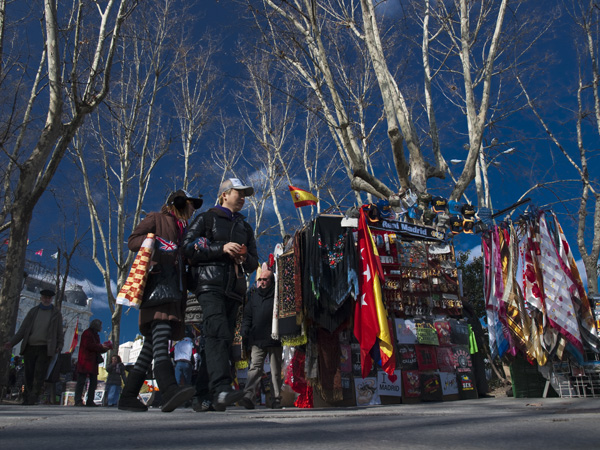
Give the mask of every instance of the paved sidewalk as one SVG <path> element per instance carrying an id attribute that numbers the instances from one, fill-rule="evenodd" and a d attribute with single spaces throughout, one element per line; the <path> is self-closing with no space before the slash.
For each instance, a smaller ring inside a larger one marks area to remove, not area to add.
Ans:
<path id="1" fill-rule="evenodd" d="M 524 448 L 563 449 L 569 448 L 586 449 L 600 449 L 600 399 L 535 399 L 487 398 L 477 400 L 352 408 L 303 409 L 287 408 L 281 410 L 230 408 L 225 412 L 197 413 L 190 409 L 179 409 L 171 413 L 163 413 L 156 408 L 144 413 L 123 412 L 113 408 L 82 408 L 55 406 L 25 406 L 0 403 L 0 442 L 2 449 L 15 450 L 38 448 L 46 450 L 80 448 L 88 450 L 114 448 L 165 449 L 301 449 L 381 449 L 396 448 L 419 449 L 430 448 L 451 449 L 492 448 L 514 450 Z"/>

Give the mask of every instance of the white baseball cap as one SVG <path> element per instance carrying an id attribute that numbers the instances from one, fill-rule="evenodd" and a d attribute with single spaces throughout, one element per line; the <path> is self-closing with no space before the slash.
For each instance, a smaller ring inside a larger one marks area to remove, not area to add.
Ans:
<path id="1" fill-rule="evenodd" d="M 218 194 L 220 198 L 221 194 L 232 189 L 238 190 L 243 192 L 245 196 L 252 196 L 254 193 L 254 188 L 250 186 L 245 185 L 237 178 L 229 178 L 222 182 L 219 189 Z"/>

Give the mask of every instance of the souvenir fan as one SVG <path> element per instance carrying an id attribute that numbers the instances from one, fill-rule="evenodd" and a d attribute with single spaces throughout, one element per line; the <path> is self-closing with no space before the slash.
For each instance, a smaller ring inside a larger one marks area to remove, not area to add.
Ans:
<path id="1" fill-rule="evenodd" d="M 427 210 L 431 204 L 432 198 L 431 194 L 424 192 L 423 192 L 418 195 L 418 203 L 420 207 L 424 210 Z"/>
<path id="2" fill-rule="evenodd" d="M 469 204 L 466 204 L 462 206 L 461 211 L 462 215 L 467 219 L 473 220 L 475 216 L 476 212 L 476 210 L 474 206 Z"/>
<path id="3" fill-rule="evenodd" d="M 453 200 L 449 200 L 451 201 L 448 201 L 448 211 L 451 215 L 456 216 L 460 216 L 461 214 L 461 204 L 457 201 Z"/>
<path id="4" fill-rule="evenodd" d="M 433 211 L 429 209 L 424 211 L 422 220 L 425 225 L 432 225 L 434 220 L 435 219 L 437 214 Z"/>
<path id="5" fill-rule="evenodd" d="M 432 202 L 432 206 L 434 211 L 439 214 L 440 213 L 445 212 L 447 208 L 447 201 L 445 198 L 437 196 L 438 197 L 433 197 Z"/>
<path id="6" fill-rule="evenodd" d="M 382 219 L 388 219 L 393 218 L 393 212 L 390 205 L 389 201 L 384 199 L 382 199 L 377 202 L 377 208 L 379 213 L 379 217 Z"/>
<path id="7" fill-rule="evenodd" d="M 463 222 L 462 218 L 458 216 L 454 216 L 450 217 L 449 222 L 450 228 L 453 234 L 458 234 L 462 232 L 462 228 Z"/>

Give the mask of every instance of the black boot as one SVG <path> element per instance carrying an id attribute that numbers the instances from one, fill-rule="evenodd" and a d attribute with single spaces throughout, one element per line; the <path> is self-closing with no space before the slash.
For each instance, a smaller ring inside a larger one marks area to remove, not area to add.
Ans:
<path id="1" fill-rule="evenodd" d="M 191 386 L 181 387 L 177 385 L 172 364 L 169 362 L 163 362 L 155 364 L 154 371 L 162 397 L 162 412 L 170 412 L 185 403 L 193 397 L 195 393 L 195 388 Z"/>
<path id="2" fill-rule="evenodd" d="M 146 374 L 132 369 L 129 373 L 119 399 L 118 404 L 118 409 L 123 410 L 137 412 L 143 412 L 148 410 L 147 406 L 138 399 L 138 394 L 144 383 Z"/>

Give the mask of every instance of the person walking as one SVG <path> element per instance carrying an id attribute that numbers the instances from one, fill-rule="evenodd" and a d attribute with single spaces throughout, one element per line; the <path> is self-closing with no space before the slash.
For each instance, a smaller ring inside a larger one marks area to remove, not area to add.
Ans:
<path id="1" fill-rule="evenodd" d="M 38 401 L 47 372 L 49 363 L 53 356 L 61 351 L 64 343 L 63 329 L 62 325 L 63 321 L 61 311 L 52 304 L 55 292 L 49 289 L 40 290 L 40 303 L 36 306 L 29 310 L 17 332 L 4 346 L 5 350 L 9 350 L 21 341 L 21 354 L 24 358 L 25 382 L 24 405 L 35 405 Z"/>
<path id="2" fill-rule="evenodd" d="M 254 400 L 257 387 L 262 377 L 265 359 L 268 353 L 270 363 L 272 387 L 271 408 L 277 409 L 281 408 L 282 366 L 282 346 L 280 341 L 272 338 L 272 326 L 274 295 L 274 273 L 264 262 L 257 277 L 257 285 L 250 290 L 244 312 L 241 330 L 242 338 L 247 340 L 251 347 L 251 361 L 246 384 L 244 390 L 244 396 L 239 403 L 247 409 L 255 409 Z"/>
<path id="3" fill-rule="evenodd" d="M 98 406 L 94 403 L 95 392 L 97 385 L 99 363 L 103 361 L 102 355 L 112 348 L 112 344 L 108 343 L 101 344 L 99 334 L 102 329 L 102 322 L 98 319 L 94 319 L 90 324 L 89 328 L 82 333 L 78 356 L 77 366 L 76 370 L 77 374 L 77 382 L 75 392 L 75 406 L 84 406 L 82 398 L 86 381 L 89 377 L 89 386 L 87 392 L 87 399 L 85 406 L 92 407 Z"/>
<path id="4" fill-rule="evenodd" d="M 254 189 L 250 186 L 244 185 L 238 178 L 230 178 L 221 183 L 218 193 L 218 205 L 199 215 L 192 223 L 184 241 L 185 254 L 192 266 L 192 275 L 195 285 L 194 292 L 202 309 L 205 338 L 206 365 L 209 379 L 209 387 L 213 400 L 214 408 L 223 411 L 228 406 L 240 400 L 244 391 L 236 391 L 232 389 L 231 349 L 234 337 L 236 317 L 247 290 L 246 274 L 253 272 L 258 267 L 258 258 L 254 233 L 251 227 L 240 212 L 244 205 L 246 197 L 254 194 Z"/>
<path id="5" fill-rule="evenodd" d="M 147 406 L 138 400 L 138 395 L 153 361 L 155 374 L 162 399 L 162 412 L 170 412 L 191 399 L 195 391 L 193 387 L 179 387 L 176 381 L 173 367 L 169 354 L 169 340 L 182 340 L 185 336 L 185 312 L 187 293 L 187 270 L 181 247 L 188 223 L 195 210 L 200 208 L 203 202 L 201 198 L 194 198 L 182 189 L 171 193 L 161 211 L 149 213 L 138 225 L 129 237 L 128 244 L 129 251 L 137 252 L 149 233 L 156 235 L 156 247 L 152 257 L 152 265 L 144 291 L 144 295 L 139 313 L 139 329 L 144 338 L 144 344 L 136 362 L 129 374 L 118 403 L 118 409 L 138 412 L 147 411 Z M 155 306 L 143 305 L 151 298 L 156 299 Z"/>
<path id="6" fill-rule="evenodd" d="M 192 375 L 194 363 L 194 353 L 195 355 L 194 343 L 190 337 L 186 336 L 184 339 L 176 343 L 173 348 L 173 355 L 175 363 L 175 377 L 178 385 L 182 385 L 183 380 L 183 385 L 188 386 L 192 384 Z"/>
<path id="7" fill-rule="evenodd" d="M 111 358 L 111 362 L 106 367 L 107 373 L 108 373 L 106 382 L 107 392 L 107 406 L 116 406 L 120 397 L 122 383 L 126 382 L 126 374 L 125 367 L 119 355 L 113 355 Z"/>

